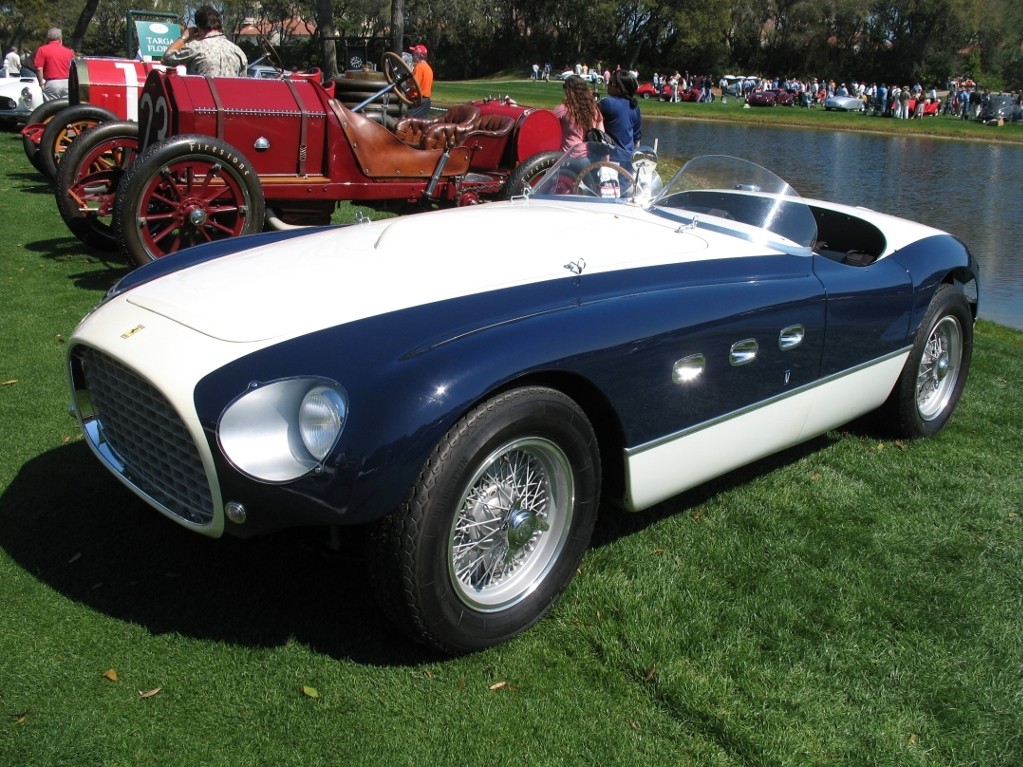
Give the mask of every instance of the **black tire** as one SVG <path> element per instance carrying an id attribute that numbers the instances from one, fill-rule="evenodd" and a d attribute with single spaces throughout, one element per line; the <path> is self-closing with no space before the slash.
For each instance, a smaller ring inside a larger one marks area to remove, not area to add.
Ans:
<path id="1" fill-rule="evenodd" d="M 884 419 L 897 436 L 911 438 L 932 436 L 940 431 L 949 421 L 960 399 L 968 376 L 973 350 L 973 318 L 967 299 L 957 288 L 947 284 L 939 287 L 932 299 L 914 340 L 912 349 L 900 378 L 882 411 Z"/>
<path id="2" fill-rule="evenodd" d="M 23 150 L 30 162 L 37 171 L 45 175 L 39 159 L 39 150 L 42 132 L 55 115 L 69 106 L 69 101 L 65 99 L 44 102 L 33 111 L 28 118 L 26 126 L 43 126 L 42 128 L 22 133 Z"/>
<path id="3" fill-rule="evenodd" d="M 563 153 L 559 151 L 549 151 L 536 154 L 527 158 L 514 169 L 509 176 L 502 194 L 502 199 L 509 199 L 527 194 L 539 181 L 542 176 L 561 159 Z"/>
<path id="4" fill-rule="evenodd" d="M 222 140 L 202 135 L 182 135 L 163 140 L 148 147 L 122 178 L 117 191 L 113 225 L 120 248 L 127 258 L 129 265 L 142 265 L 173 252 L 198 244 L 261 231 L 264 223 L 265 203 L 259 178 L 249 161 L 236 149 Z"/>
<path id="5" fill-rule="evenodd" d="M 136 158 L 139 145 L 139 123 L 118 121 L 98 124 L 84 133 L 71 144 L 59 166 L 55 183 L 55 194 L 58 210 L 71 232 L 87 245 L 102 251 L 116 251 L 118 246 L 117 238 L 112 226 L 114 202 L 120 180 Z"/>
<path id="6" fill-rule="evenodd" d="M 377 525 L 371 537 L 371 576 L 383 611 L 415 639 L 450 654 L 472 652 L 504 642 L 532 626 L 551 609 L 570 582 L 589 543 L 599 502 L 600 468 L 597 439 L 582 409 L 564 394 L 548 388 L 526 387 L 500 394 L 470 411 L 440 440 L 401 507 Z"/>
<path id="7" fill-rule="evenodd" d="M 49 121 L 40 141 L 39 159 L 43 172 L 51 181 L 56 178 L 57 168 L 63 156 L 75 138 L 99 123 L 119 120 L 117 116 L 107 109 L 87 104 L 70 106 L 60 112 Z"/>

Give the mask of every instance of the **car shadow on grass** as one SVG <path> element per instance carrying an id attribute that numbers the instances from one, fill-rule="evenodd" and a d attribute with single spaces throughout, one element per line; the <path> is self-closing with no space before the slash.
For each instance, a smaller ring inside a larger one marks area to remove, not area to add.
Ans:
<path id="1" fill-rule="evenodd" d="M 296 640 L 325 655 L 372 665 L 405 665 L 437 662 L 440 656 L 413 643 L 386 621 L 374 602 L 368 585 L 360 530 L 343 529 L 339 546 L 332 546 L 324 530 L 298 530 L 245 540 L 226 537 L 215 541 L 183 529 L 150 508 L 99 467 L 84 442 L 76 442 L 40 455 L 25 464 L 0 498 L 0 545 L 24 570 L 68 598 L 117 619 L 143 626 L 153 634 L 171 633 L 248 647 L 277 647 Z"/>
<path id="2" fill-rule="evenodd" d="M 54 194 L 54 188 L 52 183 L 44 176 L 40 173 L 33 170 L 26 170 L 19 172 L 9 172 L 7 175 L 9 181 L 17 185 L 17 191 L 37 195 L 44 195 L 53 198 Z"/>
<path id="3" fill-rule="evenodd" d="M 362 528 L 342 528 L 334 546 L 323 529 L 292 530 L 250 539 L 225 538 L 212 540 L 188 531 L 157 513 L 99 467 L 84 442 L 78 441 L 38 456 L 25 464 L 0 498 L 0 545 L 24 570 L 63 595 L 111 617 L 142 626 L 155 635 L 170 633 L 253 648 L 271 648 L 296 640 L 325 655 L 371 665 L 417 665 L 436 662 L 445 658 L 410 641 L 389 623 L 378 608 L 369 589 Z M 597 549 L 669 517 L 689 513 L 715 496 L 795 462 L 834 443 L 835 439 L 826 435 L 727 474 L 639 513 L 629 513 L 603 503 L 591 545 Z"/>
<path id="4" fill-rule="evenodd" d="M 107 268 L 88 271 L 70 275 L 76 286 L 91 289 L 107 290 L 132 269 L 123 254 L 116 251 L 112 252 L 91 247 L 70 234 L 65 237 L 60 237 L 26 243 L 23 247 L 26 251 L 38 254 L 44 258 L 56 261 L 66 261 L 72 259 L 83 259 L 91 263 L 102 264 Z"/>

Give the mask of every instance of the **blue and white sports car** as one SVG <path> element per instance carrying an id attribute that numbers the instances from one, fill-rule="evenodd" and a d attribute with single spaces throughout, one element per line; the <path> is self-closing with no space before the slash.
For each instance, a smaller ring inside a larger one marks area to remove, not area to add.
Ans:
<path id="1" fill-rule="evenodd" d="M 629 171 L 608 161 L 602 144 L 589 156 L 565 157 L 526 198 L 320 230 L 257 235 L 187 250 L 130 273 L 79 326 L 67 345 L 72 404 L 92 451 L 124 484 L 157 510 L 196 533 L 248 535 L 298 525 L 369 526 L 371 580 L 386 612 L 412 636 L 447 652 L 463 653 L 500 643 L 528 628 L 549 611 L 571 579 L 588 545 L 598 505 L 638 512 L 700 483 L 879 409 L 898 436 L 929 436 L 946 425 L 961 396 L 970 364 L 977 303 L 977 268 L 966 246 L 946 233 L 869 210 L 801 199 L 778 177 L 751 163 L 720 157 L 694 159 L 666 185 L 659 182 L 652 153 L 638 152 Z"/>

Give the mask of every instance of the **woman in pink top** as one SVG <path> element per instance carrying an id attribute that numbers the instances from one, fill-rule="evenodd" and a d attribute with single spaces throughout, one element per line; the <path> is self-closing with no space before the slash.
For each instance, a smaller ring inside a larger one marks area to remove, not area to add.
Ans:
<path id="1" fill-rule="evenodd" d="M 553 110 L 561 122 L 562 132 L 561 150 L 568 152 L 584 142 L 585 133 L 594 128 L 604 130 L 603 118 L 586 81 L 580 76 L 572 75 L 564 81 L 564 101 Z"/>

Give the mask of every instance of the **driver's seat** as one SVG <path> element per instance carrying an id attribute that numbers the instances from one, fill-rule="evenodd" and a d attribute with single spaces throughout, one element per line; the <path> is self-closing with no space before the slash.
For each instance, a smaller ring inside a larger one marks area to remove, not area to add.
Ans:
<path id="1" fill-rule="evenodd" d="M 410 146 L 422 149 L 443 149 L 460 143 L 464 136 L 473 130 L 479 122 L 481 113 L 478 107 L 470 104 L 460 104 L 452 107 L 436 117 L 428 118 L 404 117 L 397 123 L 394 133 L 402 142 Z"/>

